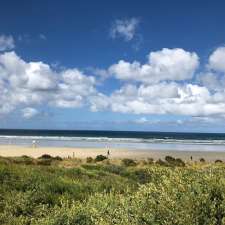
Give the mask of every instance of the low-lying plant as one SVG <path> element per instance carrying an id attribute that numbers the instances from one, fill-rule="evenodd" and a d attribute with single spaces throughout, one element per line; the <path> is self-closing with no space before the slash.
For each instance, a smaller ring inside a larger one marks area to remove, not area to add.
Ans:
<path id="1" fill-rule="evenodd" d="M 95 159 L 95 162 L 99 162 L 104 160 L 108 158 L 107 157 L 103 155 L 97 155 Z"/>
<path id="2" fill-rule="evenodd" d="M 132 159 L 125 158 L 123 159 L 122 160 L 122 164 L 125 166 L 135 166 L 138 164 Z"/>

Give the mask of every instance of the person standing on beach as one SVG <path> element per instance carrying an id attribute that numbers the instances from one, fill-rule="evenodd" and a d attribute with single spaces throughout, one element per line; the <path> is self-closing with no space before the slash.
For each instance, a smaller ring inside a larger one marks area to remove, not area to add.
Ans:
<path id="1" fill-rule="evenodd" d="M 109 147 L 107 147 L 108 151 L 107 149 L 107 158 L 109 158 L 110 152 Z"/>

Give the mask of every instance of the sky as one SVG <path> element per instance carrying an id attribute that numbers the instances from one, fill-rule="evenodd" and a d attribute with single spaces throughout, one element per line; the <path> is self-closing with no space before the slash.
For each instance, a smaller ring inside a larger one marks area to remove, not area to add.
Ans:
<path id="1" fill-rule="evenodd" d="M 221 0 L 210 1 L 206 0 L 193 1 L 175 0 L 166 1 L 158 0 L 127 1 L 79 0 L 74 1 L 44 0 L 22 0 L 18 1 L 2 0 L 0 10 L 0 128 L 43 129 L 66 129 L 168 131 L 197 132 L 225 132 L 225 2 Z"/>

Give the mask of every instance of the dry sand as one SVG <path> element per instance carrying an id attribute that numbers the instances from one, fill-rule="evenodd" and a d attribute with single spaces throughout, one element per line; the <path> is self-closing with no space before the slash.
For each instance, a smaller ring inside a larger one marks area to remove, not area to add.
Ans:
<path id="1" fill-rule="evenodd" d="M 10 157 L 26 155 L 36 158 L 44 154 L 48 154 L 53 156 L 68 157 L 84 158 L 89 157 L 95 157 L 100 154 L 107 155 L 107 149 L 93 148 L 77 148 L 55 147 L 39 147 L 35 148 L 31 147 L 27 147 L 11 145 L 0 145 L 0 156 L 8 156 Z M 180 151 L 172 151 L 143 150 L 139 150 L 117 149 L 110 149 L 110 158 L 115 159 L 123 158 L 142 159 L 152 158 L 156 160 L 160 158 L 163 159 L 168 155 L 178 158 L 182 158 L 184 160 L 190 160 L 191 155 L 194 161 L 198 161 L 200 158 L 204 158 L 207 161 L 214 161 L 218 159 L 225 161 L 225 152 L 214 152 Z"/>

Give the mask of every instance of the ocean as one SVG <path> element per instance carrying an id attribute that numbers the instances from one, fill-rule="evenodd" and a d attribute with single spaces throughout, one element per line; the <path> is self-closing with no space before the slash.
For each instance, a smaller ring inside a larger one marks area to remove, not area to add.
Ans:
<path id="1" fill-rule="evenodd" d="M 95 148 L 117 148 L 135 150 L 139 149 L 142 150 L 167 150 L 190 151 L 225 151 L 225 134 L 221 133 L 188 133 L 166 132 L 147 132 L 125 131 L 106 131 L 84 130 L 35 130 L 13 129 L 0 129 L 0 145 L 14 145 L 31 146 L 34 139 L 36 141 L 38 146 L 64 147 Z"/>

